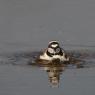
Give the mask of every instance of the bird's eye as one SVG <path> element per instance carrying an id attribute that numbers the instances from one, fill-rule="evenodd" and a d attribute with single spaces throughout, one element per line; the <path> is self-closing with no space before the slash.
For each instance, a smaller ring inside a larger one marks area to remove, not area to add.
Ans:
<path id="1" fill-rule="evenodd" d="M 48 52 L 50 53 L 54 53 L 54 49 L 50 48 L 48 48 Z"/>
<path id="2" fill-rule="evenodd" d="M 57 48 L 56 51 L 56 53 L 59 53 L 60 52 L 60 48 Z"/>

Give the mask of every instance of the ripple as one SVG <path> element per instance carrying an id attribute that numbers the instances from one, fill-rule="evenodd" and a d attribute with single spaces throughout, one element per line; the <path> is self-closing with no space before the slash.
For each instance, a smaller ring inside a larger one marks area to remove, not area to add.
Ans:
<path id="1" fill-rule="evenodd" d="M 32 51 L 34 52 L 28 51 L 24 51 L 26 52 L 16 52 L 0 54 L 0 64 L 4 64 L 19 65 L 34 65 L 35 61 L 35 59 L 39 56 L 41 52 L 39 51 Z M 76 65 L 76 61 L 77 62 L 81 64 L 85 67 L 95 67 L 95 52 L 94 51 L 80 50 L 75 50 L 77 51 L 71 50 L 67 50 L 69 51 L 66 51 L 68 55 L 73 60 L 69 63 L 73 64 L 73 65 L 72 65 L 68 67 L 72 67 L 73 69 L 74 65 L 75 62 Z"/>

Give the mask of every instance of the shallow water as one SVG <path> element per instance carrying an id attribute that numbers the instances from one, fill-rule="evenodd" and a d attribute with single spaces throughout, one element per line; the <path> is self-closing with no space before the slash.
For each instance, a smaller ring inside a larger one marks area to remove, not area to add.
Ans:
<path id="1" fill-rule="evenodd" d="M 0 0 L 0 95 L 94 95 L 95 93 L 95 1 L 93 0 Z M 40 67 L 36 65 L 29 65 L 27 64 L 31 62 L 33 63 L 35 62 L 35 58 L 39 55 L 39 51 L 47 47 L 47 43 L 51 40 L 58 40 L 64 46 L 62 46 L 72 58 L 76 58 L 82 66 L 82 68 L 76 68 L 76 65 L 72 64 L 67 66 L 68 67 L 58 67 L 54 66 L 50 67 Z"/>
<path id="2" fill-rule="evenodd" d="M 36 65 L 32 65 L 32 62 L 31 65 L 27 64 L 31 61 L 33 61 L 34 62 L 36 57 L 41 53 L 39 52 L 32 52 L 28 51 L 22 52 L 18 52 L 4 53 L 0 55 L 0 94 L 3 95 L 15 95 L 13 94 L 25 95 L 28 93 L 29 95 L 33 94 L 37 95 L 39 94 L 44 95 L 44 94 L 48 95 L 52 94 L 57 95 L 60 93 L 60 94 L 71 95 L 75 94 L 80 95 L 80 94 L 83 95 L 85 94 L 90 95 L 88 94 L 93 95 L 95 86 L 94 80 L 95 82 L 95 55 L 94 51 L 86 51 L 78 50 L 74 51 L 69 50 L 71 51 L 67 51 L 72 57 L 77 58 L 82 60 L 80 62 L 83 66 L 83 68 L 76 68 L 76 65 L 69 65 L 66 67 L 58 66 L 54 65 L 50 66 L 44 66 L 40 67 Z"/>

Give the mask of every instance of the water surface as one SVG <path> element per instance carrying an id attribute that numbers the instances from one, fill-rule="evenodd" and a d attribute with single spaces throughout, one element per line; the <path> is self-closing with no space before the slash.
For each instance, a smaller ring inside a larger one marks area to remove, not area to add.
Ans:
<path id="1" fill-rule="evenodd" d="M 95 93 L 95 1 L 93 0 L 0 0 L 0 95 L 94 95 Z M 40 51 L 47 47 L 47 45 L 50 40 L 57 40 L 61 43 L 63 48 L 72 55 L 73 53 L 72 57 L 82 61 L 79 63 L 83 64 L 84 68 L 77 69 L 75 65 L 70 65 L 65 68 L 61 67 L 41 67 L 29 65 L 28 66 L 28 62 L 32 61 L 33 63 L 35 58 L 39 53 L 39 51 Z M 58 83 L 58 86 L 52 86 L 52 79 L 54 84 L 56 84 L 54 82 Z M 53 75 L 58 77 L 51 77 L 50 71 Z"/>
<path id="2" fill-rule="evenodd" d="M 82 68 L 76 68 L 76 65 L 68 65 L 67 67 L 63 67 L 59 65 L 45 66 L 41 67 L 34 65 L 29 65 L 28 63 L 31 59 L 31 61 L 35 61 L 35 59 L 39 54 L 41 52 L 31 52 L 27 51 L 23 52 L 14 52 L 2 54 L 0 56 L 0 90 L 0 94 L 7 95 L 18 94 L 23 95 L 21 94 L 25 95 L 28 93 L 29 95 L 34 94 L 38 95 L 39 94 L 44 95 L 44 94 L 48 95 L 53 94 L 58 95 L 59 93 L 63 95 L 63 94 L 67 95 L 69 94 L 71 95 L 76 94 L 80 95 L 80 94 L 84 95 L 85 94 L 89 95 L 89 94 L 93 95 L 95 86 L 94 79 L 95 81 L 95 73 L 94 75 L 95 69 L 95 53 L 91 51 L 82 51 L 76 50 L 78 51 L 71 51 L 71 50 L 67 52 L 72 55 L 72 57 L 76 58 L 81 59 L 80 64 L 82 61 L 82 63 L 84 67 Z"/>

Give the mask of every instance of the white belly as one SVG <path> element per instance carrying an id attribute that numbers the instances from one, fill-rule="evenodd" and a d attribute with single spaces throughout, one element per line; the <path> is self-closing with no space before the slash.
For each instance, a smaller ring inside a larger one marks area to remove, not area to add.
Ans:
<path id="1" fill-rule="evenodd" d="M 60 61 L 68 61 L 69 59 L 68 57 L 67 60 L 63 54 L 63 56 L 57 55 L 52 56 L 54 57 L 49 57 L 45 52 L 45 54 L 40 56 L 40 59 L 45 60 L 49 60 L 50 61 L 56 59 L 60 59 Z"/>

